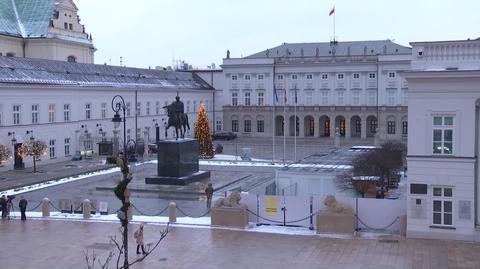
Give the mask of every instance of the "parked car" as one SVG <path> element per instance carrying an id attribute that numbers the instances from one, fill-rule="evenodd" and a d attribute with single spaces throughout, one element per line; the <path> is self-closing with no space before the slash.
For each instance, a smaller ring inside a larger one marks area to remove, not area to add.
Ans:
<path id="1" fill-rule="evenodd" d="M 219 132 L 214 134 L 213 137 L 214 140 L 229 140 L 234 139 L 238 136 L 235 133 L 231 132 Z"/>

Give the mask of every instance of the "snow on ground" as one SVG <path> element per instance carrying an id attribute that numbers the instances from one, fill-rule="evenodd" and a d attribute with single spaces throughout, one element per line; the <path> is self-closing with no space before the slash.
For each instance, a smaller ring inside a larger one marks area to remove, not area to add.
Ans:
<path id="1" fill-rule="evenodd" d="M 384 236 L 392 236 L 392 234 L 365 232 L 358 232 L 354 235 L 344 234 L 316 234 L 316 231 L 305 227 L 288 227 L 272 225 L 260 225 L 258 226 L 254 223 L 250 223 L 245 229 L 216 226 L 211 226 L 211 221 L 210 217 L 193 218 L 187 217 L 178 217 L 176 223 L 170 223 L 170 227 L 181 227 L 207 229 L 215 229 L 230 230 L 252 232 L 276 234 L 289 235 L 317 236 L 327 238 L 350 239 L 355 238 L 378 239 Z M 83 221 L 88 222 L 97 222 L 120 223 L 116 215 L 117 214 L 101 215 L 97 214 L 93 215 L 88 219 L 84 219 L 82 214 L 75 214 L 55 212 L 50 212 L 50 217 L 44 218 L 42 216 L 42 212 L 26 212 L 27 218 L 38 220 L 44 219 L 53 220 Z M 158 225 L 164 225 L 168 223 L 169 219 L 168 217 L 160 216 L 134 216 L 130 223 L 133 224 Z M 19 218 L 18 211 L 15 217 Z"/>

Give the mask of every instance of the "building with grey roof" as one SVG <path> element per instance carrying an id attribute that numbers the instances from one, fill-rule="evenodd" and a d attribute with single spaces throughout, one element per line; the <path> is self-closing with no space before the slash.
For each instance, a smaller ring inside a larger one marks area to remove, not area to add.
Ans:
<path id="1" fill-rule="evenodd" d="M 408 83 L 399 75 L 399 71 L 410 70 L 411 48 L 397 44 L 389 40 L 376 40 L 374 41 L 341 41 L 314 43 L 285 43 L 242 58 L 230 58 L 229 51 L 223 61 L 224 84 L 223 91 L 223 128 L 227 131 L 237 132 L 240 136 L 291 137 L 333 138 L 337 129 L 339 135 L 348 139 L 355 137 L 362 139 L 377 136 L 378 140 L 395 139 L 405 139 L 408 131 L 407 106 Z"/>
<path id="2" fill-rule="evenodd" d="M 87 63 L 93 63 L 95 48 L 92 41 L 92 36 L 86 33 L 84 25 L 80 24 L 80 19 L 77 13 L 78 9 L 72 0 L 0 0 L 0 55 L 54 60 Z"/>
<path id="3" fill-rule="evenodd" d="M 194 73 L 75 63 L 38 59 L 0 56 L 0 144 L 11 146 L 11 151 L 32 137 L 44 141 L 48 145 L 47 156 L 41 157 L 43 163 L 62 161 L 80 155 L 86 157 L 100 153 L 99 142 L 114 142 L 118 146 L 123 129 L 114 129 L 112 119 L 114 114 L 112 97 L 119 94 L 125 99 L 126 133 L 127 140 L 133 139 L 147 147 L 148 143 L 155 141 L 155 126 L 161 126 L 161 139 L 165 138 L 165 126 L 168 118 L 163 106 L 170 104 L 178 94 L 185 105 L 185 111 L 188 115 L 191 129 L 187 131 L 186 137 L 193 137 L 193 128 L 200 105 L 203 101 L 210 119 L 214 105 L 214 88 Z M 0 167 L 0 171 L 17 167 L 22 167 L 21 163 L 28 167 L 32 165 L 31 158 L 23 159 L 19 158 Z M 168 137 L 173 137 L 172 128 L 169 129 Z"/>

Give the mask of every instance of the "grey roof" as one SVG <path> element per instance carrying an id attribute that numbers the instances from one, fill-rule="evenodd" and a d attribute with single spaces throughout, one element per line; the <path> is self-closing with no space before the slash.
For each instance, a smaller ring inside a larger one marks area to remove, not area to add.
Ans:
<path id="1" fill-rule="evenodd" d="M 245 58 L 263 58 L 270 57 L 274 58 L 283 57 L 302 57 L 302 48 L 303 50 L 303 57 L 320 57 L 331 56 L 334 54 L 338 56 L 345 56 L 349 55 L 353 56 L 385 54 L 411 54 L 411 48 L 394 43 L 389 40 L 379 40 L 375 41 L 357 41 L 341 42 L 339 41 L 335 43 L 330 42 L 312 43 L 294 43 L 290 44 L 286 43 L 248 56 Z M 318 56 L 317 53 L 317 48 L 318 50 Z"/>
<path id="2" fill-rule="evenodd" d="M 0 83 L 57 85 L 95 87 L 149 88 L 182 89 L 195 89 L 212 90 L 211 86 L 195 74 L 188 72 L 180 72 L 150 69 L 145 69 L 103 65 L 73 63 L 40 59 L 9 57 L 0 56 Z"/>
<path id="3" fill-rule="evenodd" d="M 55 5 L 55 0 L 0 0 L 0 34 L 23 37 L 25 38 L 30 37 L 46 37 L 49 25 L 50 19 L 52 19 Z"/>

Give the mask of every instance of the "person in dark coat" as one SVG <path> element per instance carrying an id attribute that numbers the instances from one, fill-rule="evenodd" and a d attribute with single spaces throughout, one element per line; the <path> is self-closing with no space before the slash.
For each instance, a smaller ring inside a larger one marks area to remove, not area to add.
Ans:
<path id="1" fill-rule="evenodd" d="M 0 199 L 0 206 L 2 213 L 2 219 L 5 219 L 7 215 L 7 200 L 5 195 L 3 195 Z"/>
<path id="2" fill-rule="evenodd" d="M 211 207 L 211 203 L 214 190 L 212 184 L 213 183 L 208 183 L 207 188 L 206 186 L 205 192 L 207 199 L 207 208 L 210 209 Z"/>
<path id="3" fill-rule="evenodd" d="M 22 196 L 19 202 L 19 207 L 21 214 L 21 220 L 26 220 L 26 214 L 25 214 L 28 202 L 27 201 L 24 197 L 23 197 Z"/>

